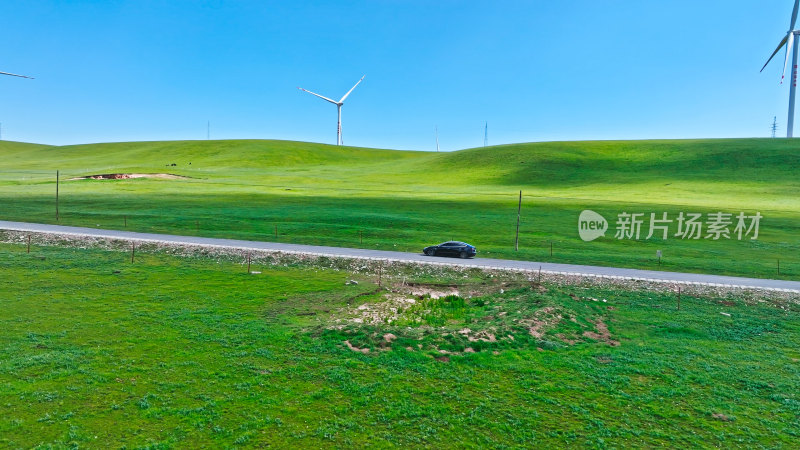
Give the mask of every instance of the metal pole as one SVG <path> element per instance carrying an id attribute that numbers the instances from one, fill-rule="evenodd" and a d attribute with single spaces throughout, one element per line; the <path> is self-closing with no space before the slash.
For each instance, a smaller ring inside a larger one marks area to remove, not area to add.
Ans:
<path id="1" fill-rule="evenodd" d="M 337 145 L 341 146 L 342 144 L 341 129 L 341 109 L 342 105 L 341 104 L 337 104 L 337 111 L 338 115 L 337 124 Z"/>
<path id="2" fill-rule="evenodd" d="M 515 247 L 515 251 L 518 251 L 519 237 L 520 218 L 521 212 L 522 191 L 520 189 L 518 208 L 518 214 L 516 230 Z"/>
<path id="3" fill-rule="evenodd" d="M 787 138 L 792 138 L 793 136 L 794 119 L 795 111 L 795 104 L 798 70 L 798 44 L 800 44 L 800 36 L 797 32 L 793 32 L 792 38 L 794 42 L 792 64 L 792 76 L 790 88 L 790 93 L 789 108 L 787 128 Z"/>
<path id="4" fill-rule="evenodd" d="M 56 220 L 59 221 L 59 180 L 60 174 L 58 170 L 57 171 L 57 175 L 56 196 Z"/>

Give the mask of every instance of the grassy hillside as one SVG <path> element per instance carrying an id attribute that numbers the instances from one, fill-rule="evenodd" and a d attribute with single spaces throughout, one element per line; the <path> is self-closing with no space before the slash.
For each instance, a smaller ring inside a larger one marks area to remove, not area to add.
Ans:
<path id="1" fill-rule="evenodd" d="M 480 148 L 448 153 L 392 151 L 281 141 L 197 141 L 100 144 L 52 147 L 0 142 L 0 219 L 55 223 L 55 171 L 60 169 L 63 179 L 102 173 L 170 173 L 189 177 L 181 180 L 66 180 L 60 187 L 61 224 L 109 227 L 145 231 L 417 251 L 426 244 L 453 238 L 476 244 L 483 256 L 661 269 L 800 279 L 800 200 L 799 196 L 800 142 L 781 139 L 722 140 L 534 143 Z M 668 214 L 674 219 L 680 212 L 711 213 L 720 212 L 764 215 L 758 240 L 621 240 L 614 239 L 614 221 L 620 212 Z M 579 240 L 576 220 L 583 209 L 595 210 L 609 219 L 611 232 L 593 243 Z M 513 250 L 518 190 L 524 193 L 519 252 Z M 664 253 L 661 267 L 656 263 L 656 249 Z"/>
<path id="2" fill-rule="evenodd" d="M 248 275 L 240 261 L 224 257 L 180 258 L 156 251 L 141 251 L 132 265 L 126 252 L 37 246 L 28 255 L 24 245 L 0 245 L 0 447 L 52 448 L 341 447 L 514 447 L 559 448 L 698 447 L 795 448 L 800 437 L 800 330 L 796 303 L 734 296 L 723 298 L 683 295 L 678 311 L 674 293 L 623 290 L 609 286 L 575 286 L 541 285 L 498 274 L 487 276 L 472 272 L 397 272 L 384 266 L 383 283 L 395 291 L 378 290 L 372 272 L 324 269 L 296 262 L 252 265 L 258 274 Z M 444 296 L 443 290 L 457 290 L 459 295 Z M 360 284 L 344 285 L 352 277 Z"/>

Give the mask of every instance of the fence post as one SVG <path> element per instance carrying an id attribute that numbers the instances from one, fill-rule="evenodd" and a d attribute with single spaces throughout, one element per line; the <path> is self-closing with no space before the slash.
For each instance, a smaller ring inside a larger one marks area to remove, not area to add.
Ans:
<path id="1" fill-rule="evenodd" d="M 28 255 L 30 252 L 31 240 L 31 236 L 30 233 L 27 237 L 27 251 Z"/>
<path id="2" fill-rule="evenodd" d="M 132 242 L 131 253 L 131 263 L 134 263 L 135 251 L 135 242 Z"/>
<path id="3" fill-rule="evenodd" d="M 58 222 L 60 218 L 59 211 L 59 185 L 60 173 L 57 169 L 57 173 L 56 194 L 56 219 Z"/>
<path id="4" fill-rule="evenodd" d="M 681 289 L 680 285 L 678 288 L 677 303 L 677 310 L 680 311 L 681 290 Z"/>
<path id="5" fill-rule="evenodd" d="M 522 197 L 522 193 L 521 189 L 519 194 L 518 213 L 516 229 L 515 246 L 515 251 L 518 251 L 519 243 L 519 231 L 520 225 L 521 207 Z"/>

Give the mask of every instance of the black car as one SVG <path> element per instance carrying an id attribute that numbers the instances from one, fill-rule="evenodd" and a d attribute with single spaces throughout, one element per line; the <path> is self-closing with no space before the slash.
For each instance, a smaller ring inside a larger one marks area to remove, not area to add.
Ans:
<path id="1" fill-rule="evenodd" d="M 474 257 L 477 252 L 475 247 L 467 243 L 456 241 L 449 241 L 441 244 L 424 248 L 423 253 L 428 256 L 457 256 L 461 258 L 467 258 Z"/>

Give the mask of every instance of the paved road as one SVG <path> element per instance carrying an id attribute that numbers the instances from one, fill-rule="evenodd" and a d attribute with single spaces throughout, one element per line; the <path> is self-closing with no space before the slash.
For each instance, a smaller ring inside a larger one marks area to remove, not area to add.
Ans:
<path id="1" fill-rule="evenodd" d="M 466 260 L 436 257 L 428 257 L 421 254 L 374 250 L 304 245 L 185 236 L 87 228 L 18 222 L 0 221 L 0 229 L 28 232 L 48 233 L 175 244 L 212 246 L 229 248 L 274 251 L 330 256 L 385 260 L 470 267 L 477 267 L 513 270 L 541 271 L 545 273 L 621 279 L 629 279 L 676 283 L 762 289 L 800 293 L 800 282 L 685 273 L 667 272 L 607 267 L 478 258 Z"/>

